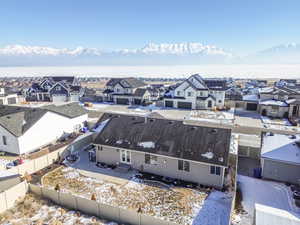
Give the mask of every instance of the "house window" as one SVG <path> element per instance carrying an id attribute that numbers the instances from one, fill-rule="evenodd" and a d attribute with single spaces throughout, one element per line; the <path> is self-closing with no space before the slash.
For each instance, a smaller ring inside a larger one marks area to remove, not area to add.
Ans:
<path id="1" fill-rule="evenodd" d="M 200 96 L 203 96 L 203 92 L 200 92 Z"/>
<path id="2" fill-rule="evenodd" d="M 192 92 L 188 92 L 188 96 L 191 97 L 192 96 Z"/>
<path id="3" fill-rule="evenodd" d="M 121 150 L 120 154 L 120 158 L 122 163 L 131 164 L 131 152 L 126 150 Z"/>
<path id="4" fill-rule="evenodd" d="M 150 164 L 154 165 L 158 164 L 157 156 L 152 155 L 148 154 L 145 154 L 145 164 Z"/>
<path id="5" fill-rule="evenodd" d="M 222 103 L 222 101 L 220 100 L 217 102 Z"/>
<path id="6" fill-rule="evenodd" d="M 7 140 L 6 136 L 2 136 L 3 145 L 7 145 Z"/>
<path id="7" fill-rule="evenodd" d="M 57 91 L 60 91 L 61 89 L 60 85 L 59 87 L 58 85 L 56 88 Z"/>
<path id="8" fill-rule="evenodd" d="M 116 90 L 117 93 L 120 91 L 118 87 Z"/>
<path id="9" fill-rule="evenodd" d="M 218 166 L 210 166 L 210 174 L 219 175 L 221 174 L 221 168 Z"/>
<path id="10" fill-rule="evenodd" d="M 103 146 L 98 146 L 98 150 L 101 151 L 103 150 Z"/>
<path id="11" fill-rule="evenodd" d="M 177 95 L 180 96 L 180 91 L 177 91 Z"/>
<path id="12" fill-rule="evenodd" d="M 190 163 L 187 161 L 182 160 L 178 160 L 178 170 L 189 172 L 190 170 Z"/>

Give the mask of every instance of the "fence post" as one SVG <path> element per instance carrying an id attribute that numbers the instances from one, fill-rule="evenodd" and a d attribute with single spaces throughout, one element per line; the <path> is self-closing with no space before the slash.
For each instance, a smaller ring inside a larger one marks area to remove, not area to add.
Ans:
<path id="1" fill-rule="evenodd" d="M 2 192 L 4 193 L 5 203 L 5 207 L 7 211 L 8 208 L 7 197 L 6 192 L 7 191 Z"/>

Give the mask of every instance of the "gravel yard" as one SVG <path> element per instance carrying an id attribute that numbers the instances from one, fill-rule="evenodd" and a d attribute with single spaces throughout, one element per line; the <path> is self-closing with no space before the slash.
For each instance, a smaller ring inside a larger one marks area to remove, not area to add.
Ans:
<path id="1" fill-rule="evenodd" d="M 114 206 L 139 210 L 143 213 L 163 219 L 176 222 L 182 224 L 193 224 L 193 221 L 201 208 L 210 191 L 209 189 L 198 190 L 194 189 L 175 187 L 159 182 L 150 182 L 143 180 L 134 177 L 126 183 L 122 185 L 107 181 L 99 180 L 92 178 L 83 176 L 75 169 L 68 167 L 62 167 L 44 176 L 42 185 L 49 188 L 55 188 L 58 184 L 61 191 L 68 192 L 90 199 L 94 193 L 98 202 Z"/>
<path id="2" fill-rule="evenodd" d="M 51 225 L 74 225 L 72 224 L 81 225 L 117 225 L 117 223 L 109 222 L 104 221 L 92 216 L 88 216 L 81 213 L 77 211 L 72 211 L 59 206 L 54 204 L 48 200 L 42 199 L 35 195 L 31 194 L 27 194 L 23 200 L 17 203 L 15 207 L 11 209 L 0 215 L 0 225 L 30 225 L 34 224 L 37 225 L 42 225 L 46 224 Z"/>

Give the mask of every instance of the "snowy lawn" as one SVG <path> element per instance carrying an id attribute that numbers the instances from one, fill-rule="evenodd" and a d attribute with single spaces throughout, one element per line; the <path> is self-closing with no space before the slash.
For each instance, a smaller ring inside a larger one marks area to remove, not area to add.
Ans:
<path id="1" fill-rule="evenodd" d="M 23 200 L 17 203 L 15 207 L 7 211 L 0 215 L 0 225 L 16 225 L 35 224 L 40 225 L 44 224 L 55 225 L 71 225 L 75 224 L 80 225 L 102 225 L 106 224 L 112 225 L 116 225 L 118 223 L 106 222 L 95 217 L 82 214 L 78 211 L 72 211 L 54 204 L 47 200 L 42 199 L 35 195 L 31 194 L 27 194 Z"/>
<path id="2" fill-rule="evenodd" d="M 207 189 L 200 190 L 185 188 L 174 187 L 158 182 L 148 182 L 134 177 L 123 185 L 111 182 L 105 181 L 83 176 L 75 169 L 68 167 L 62 167 L 46 175 L 43 179 L 43 186 L 53 189 L 58 183 L 61 191 L 68 192 L 90 199 L 94 193 L 98 202 L 118 207 L 127 208 L 136 210 L 141 209 L 142 213 L 157 217 L 165 220 L 172 221 L 182 224 L 192 224 L 195 217 L 201 213 L 201 209 L 210 191 Z M 210 216 L 207 211 L 204 215 Z"/>
<path id="3" fill-rule="evenodd" d="M 224 111 L 213 111 L 203 110 L 200 110 L 196 111 L 192 111 L 188 117 L 187 119 L 213 123 L 224 124 L 232 124 L 234 120 L 234 110 Z"/>
<path id="4" fill-rule="evenodd" d="M 289 123 L 288 119 L 285 118 L 281 119 L 272 119 L 268 117 L 264 116 L 261 116 L 261 119 L 264 124 L 280 125 L 283 126 L 291 126 L 290 121 Z"/>
<path id="5" fill-rule="evenodd" d="M 254 213 L 255 203 L 257 203 L 268 206 L 274 208 L 284 210 L 292 213 L 300 218 L 300 208 L 297 207 L 294 202 L 291 191 L 289 187 L 282 183 L 275 182 L 258 179 L 240 175 L 238 177 L 239 186 L 241 190 L 242 194 L 242 207 L 247 212 L 236 217 L 240 217 L 240 221 L 233 224 L 249 225 L 253 223 L 250 222 L 253 220 Z"/>

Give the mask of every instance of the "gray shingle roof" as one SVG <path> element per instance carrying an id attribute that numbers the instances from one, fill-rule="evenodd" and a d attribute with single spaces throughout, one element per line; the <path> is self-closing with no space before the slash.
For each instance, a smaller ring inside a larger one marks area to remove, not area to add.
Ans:
<path id="1" fill-rule="evenodd" d="M 107 86 L 114 86 L 118 83 L 122 86 L 126 88 L 136 88 L 141 87 L 147 85 L 144 82 L 138 79 L 134 78 L 113 78 L 108 81 Z"/>
<path id="2" fill-rule="evenodd" d="M 76 103 L 72 103 L 68 104 L 59 106 L 51 105 L 40 108 L 21 107 L 15 106 L 0 105 L 0 126 L 4 127 L 4 128 L 17 137 L 21 136 L 31 127 L 39 120 L 49 111 L 53 112 L 58 114 L 70 118 L 74 118 L 86 114 L 87 112 L 85 109 Z"/>
<path id="3" fill-rule="evenodd" d="M 87 110 L 78 104 L 79 103 L 74 102 L 74 103 L 65 104 L 61 105 L 49 105 L 42 107 L 42 108 L 55 113 L 71 118 L 74 118 L 82 115 L 87 114 Z"/>
<path id="4" fill-rule="evenodd" d="M 146 123 L 144 117 L 110 114 L 105 113 L 100 119 L 99 122 L 110 119 L 100 134 L 95 138 L 95 143 L 105 145 L 129 149 L 149 153 L 178 158 L 202 162 L 219 165 L 227 166 L 230 145 L 231 129 L 216 128 L 197 126 L 187 125 L 180 121 L 173 121 L 165 119 L 154 119 L 148 118 Z M 138 144 L 142 142 L 151 142 L 155 143 L 155 148 L 143 148 Z M 213 152 L 213 157 L 211 158 L 204 156 L 208 152 Z"/>

